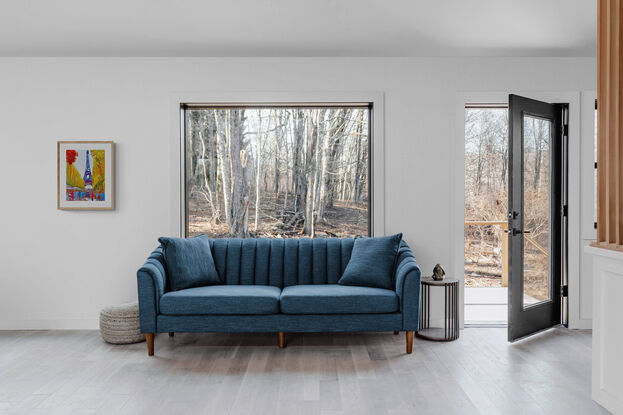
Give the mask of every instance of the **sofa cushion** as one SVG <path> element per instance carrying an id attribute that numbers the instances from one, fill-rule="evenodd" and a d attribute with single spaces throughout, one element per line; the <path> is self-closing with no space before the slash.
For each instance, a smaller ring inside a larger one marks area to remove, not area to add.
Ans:
<path id="1" fill-rule="evenodd" d="M 220 284 L 221 281 L 217 272 L 210 247 L 209 240 L 205 235 L 201 235 L 191 238 L 181 238 L 161 237 L 159 240 L 163 247 L 164 256 L 171 290 L 176 291 L 193 287 Z"/>
<path id="2" fill-rule="evenodd" d="M 399 307 L 398 298 L 395 291 L 369 287 L 345 286 L 334 284 L 321 284 L 319 285 L 298 285 L 286 287 L 281 293 L 280 302 L 281 312 L 287 314 L 353 314 L 376 313 L 390 313 L 398 311 Z"/>
<path id="3" fill-rule="evenodd" d="M 398 251 L 402 237 L 401 233 L 395 235 L 382 237 L 360 237 L 356 238 L 353 247 L 351 257 L 338 284 L 352 286 L 359 286 L 374 287 L 388 289 L 392 289 L 394 285 L 393 278 L 395 264 Z"/>
<path id="4" fill-rule="evenodd" d="M 259 285 L 217 285 L 213 286 L 199 287 L 166 293 L 160 299 L 160 310 L 162 314 L 173 315 L 231 315 L 270 314 L 279 313 L 279 299 L 281 291 L 278 287 Z"/>

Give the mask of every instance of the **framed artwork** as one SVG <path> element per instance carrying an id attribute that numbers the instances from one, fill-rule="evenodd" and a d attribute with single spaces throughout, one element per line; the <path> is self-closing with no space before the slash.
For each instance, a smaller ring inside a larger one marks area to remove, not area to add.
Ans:
<path id="1" fill-rule="evenodd" d="M 114 141 L 57 141 L 57 208 L 64 210 L 114 210 Z"/>

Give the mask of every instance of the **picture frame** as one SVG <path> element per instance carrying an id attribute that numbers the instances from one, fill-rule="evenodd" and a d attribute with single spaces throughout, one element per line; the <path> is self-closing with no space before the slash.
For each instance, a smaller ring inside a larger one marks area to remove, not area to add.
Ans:
<path id="1" fill-rule="evenodd" d="M 115 206 L 114 160 L 115 154 L 115 141 L 94 141 L 57 141 L 57 210 L 114 210 Z"/>

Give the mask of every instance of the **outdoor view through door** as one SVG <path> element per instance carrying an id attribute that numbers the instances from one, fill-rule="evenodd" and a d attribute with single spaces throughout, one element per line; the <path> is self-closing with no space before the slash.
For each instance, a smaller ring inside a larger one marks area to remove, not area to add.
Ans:
<path id="1" fill-rule="evenodd" d="M 464 238 L 465 306 L 464 314 L 466 324 L 507 324 L 508 251 L 507 223 L 508 185 L 508 110 L 506 105 L 478 105 L 466 105 L 465 112 L 465 222 Z"/>
<path id="2" fill-rule="evenodd" d="M 549 213 L 551 209 L 550 197 L 550 143 L 552 135 L 552 121 L 527 115 L 523 119 L 523 174 L 524 214 L 523 249 L 524 262 L 523 303 L 527 306 L 550 299 L 549 283 L 550 217 Z"/>
<path id="3" fill-rule="evenodd" d="M 370 234 L 370 143 L 370 105 L 353 104 L 349 105 L 246 106 L 234 105 L 230 106 L 188 105 L 182 107 L 182 116 L 184 124 L 185 230 L 187 237 L 205 233 L 209 237 L 351 237 Z"/>

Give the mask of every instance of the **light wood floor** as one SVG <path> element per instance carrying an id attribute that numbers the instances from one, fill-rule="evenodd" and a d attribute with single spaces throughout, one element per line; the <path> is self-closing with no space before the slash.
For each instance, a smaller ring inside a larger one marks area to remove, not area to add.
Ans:
<path id="1" fill-rule="evenodd" d="M 466 328 L 457 341 L 446 343 L 428 342 L 415 338 L 413 355 L 406 355 L 404 333 L 346 334 L 292 334 L 286 336 L 287 348 L 277 348 L 277 335 L 225 334 L 177 334 L 172 339 L 166 334 L 157 335 L 155 357 L 148 358 L 145 343 L 126 346 L 112 346 L 102 342 L 97 331 L 36 331 L 0 332 L 0 413 L 31 413 L 54 414 L 76 413 L 165 414 L 343 414 L 599 414 L 608 412 L 590 400 L 590 332 L 555 329 L 514 345 L 505 342 L 506 330 L 498 328 Z"/>

